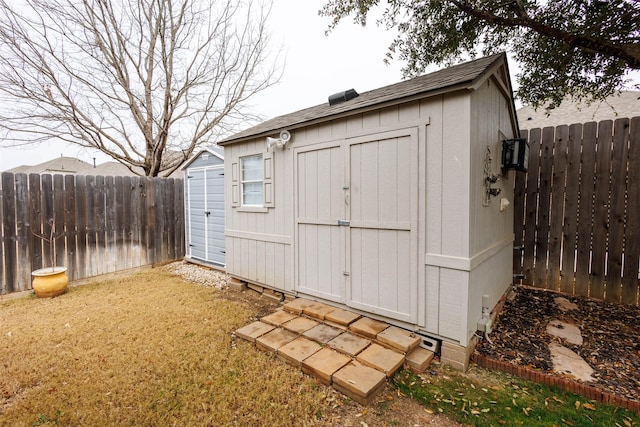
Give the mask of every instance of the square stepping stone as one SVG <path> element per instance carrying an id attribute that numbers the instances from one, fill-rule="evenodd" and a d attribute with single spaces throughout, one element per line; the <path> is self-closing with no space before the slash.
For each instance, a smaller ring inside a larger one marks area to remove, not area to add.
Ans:
<path id="1" fill-rule="evenodd" d="M 342 333 L 343 331 L 339 329 L 323 324 L 318 324 L 318 325 L 306 331 L 302 335 L 308 338 L 323 344 L 327 343 Z"/>
<path id="2" fill-rule="evenodd" d="M 235 331 L 236 336 L 251 342 L 255 343 L 255 339 L 273 330 L 274 326 L 264 323 L 260 321 L 257 321 L 250 324 L 239 329 Z"/>
<path id="3" fill-rule="evenodd" d="M 432 351 L 419 347 L 408 353 L 405 357 L 405 361 L 408 366 L 412 370 L 417 373 L 423 373 L 430 365 L 434 357 L 434 353 Z"/>
<path id="4" fill-rule="evenodd" d="M 333 374 L 332 380 L 334 388 L 344 394 L 363 405 L 369 405 L 375 396 L 384 386 L 386 379 L 384 374 L 370 367 L 361 364 L 357 362 L 352 362 Z"/>
<path id="5" fill-rule="evenodd" d="M 379 333 L 376 338 L 379 343 L 389 348 L 402 352 L 406 354 L 416 348 L 420 343 L 421 339 L 415 334 L 391 325 L 390 327 Z"/>
<path id="6" fill-rule="evenodd" d="M 261 318 L 263 319 L 260 320 L 264 323 L 270 324 L 274 326 L 279 327 L 284 323 L 289 321 L 297 317 L 296 315 L 282 310 L 280 310 Z"/>
<path id="7" fill-rule="evenodd" d="M 322 348 L 318 343 L 303 337 L 299 337 L 278 349 L 277 353 L 279 358 L 301 370 L 303 360 L 314 354 Z"/>
<path id="8" fill-rule="evenodd" d="M 331 385 L 331 378 L 334 373 L 351 361 L 349 357 L 328 348 L 329 347 L 325 347 L 302 361 L 302 371 L 307 374 L 315 377 L 322 383 L 326 385 Z"/>
<path id="9" fill-rule="evenodd" d="M 260 337 L 256 338 L 256 347 L 262 350 L 267 351 L 272 351 L 274 352 L 284 345 L 289 343 L 298 337 L 296 333 L 279 328 L 277 328 Z"/>
<path id="10" fill-rule="evenodd" d="M 310 306 L 308 305 L 314 304 L 314 301 L 303 298 L 298 298 L 284 305 L 283 309 L 291 313 L 300 315 L 305 307 Z"/>
<path id="11" fill-rule="evenodd" d="M 325 320 L 339 325 L 347 326 L 349 325 L 361 317 L 360 315 L 350 311 L 342 309 L 336 308 L 335 310 L 330 312 L 325 315 Z"/>
<path id="12" fill-rule="evenodd" d="M 331 312 L 335 310 L 336 308 L 326 304 L 318 302 L 304 307 L 303 312 L 304 314 L 309 316 L 320 320 L 324 320 L 326 315 Z"/>
<path id="13" fill-rule="evenodd" d="M 356 359 L 360 362 L 375 369 L 384 373 L 389 377 L 390 377 L 401 367 L 405 360 L 404 355 L 384 347 L 378 344 L 373 343 L 359 354 Z"/>
<path id="14" fill-rule="evenodd" d="M 296 317 L 289 321 L 282 324 L 282 327 L 288 330 L 296 333 L 301 334 L 314 327 L 318 325 L 318 322 L 308 318 L 304 317 Z"/>
<path id="15" fill-rule="evenodd" d="M 384 330 L 389 326 L 387 323 L 364 317 L 350 324 L 349 329 L 355 333 L 369 338 L 376 338 L 377 335 Z"/>
<path id="16" fill-rule="evenodd" d="M 355 356 L 366 348 L 371 342 L 370 340 L 347 332 L 345 332 L 328 342 L 328 346 L 338 351 L 346 354 L 350 356 Z"/>

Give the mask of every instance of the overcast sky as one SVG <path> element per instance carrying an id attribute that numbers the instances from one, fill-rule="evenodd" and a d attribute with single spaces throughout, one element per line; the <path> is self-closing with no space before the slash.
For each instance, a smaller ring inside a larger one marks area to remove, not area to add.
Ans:
<path id="1" fill-rule="evenodd" d="M 331 19 L 317 15 L 326 0 L 275 0 L 270 22 L 274 52 L 281 45 L 286 58 L 284 74 L 280 82 L 252 99 L 253 110 L 267 119 L 326 102 L 329 95 L 352 88 L 360 93 L 400 81 L 402 64 L 397 61 L 387 66 L 383 60 L 394 35 L 377 26 L 373 18 L 365 28 L 355 24 L 349 19 L 345 20 L 329 35 L 324 34 Z M 98 164 L 110 159 L 103 154 L 60 143 L 47 143 L 27 150 L 0 148 L 0 171 L 24 164 L 34 165 L 62 155 L 77 158 L 92 163 L 94 156 Z M 512 62 L 508 65 L 513 75 L 517 65 Z M 511 82 L 515 85 L 514 75 Z"/>

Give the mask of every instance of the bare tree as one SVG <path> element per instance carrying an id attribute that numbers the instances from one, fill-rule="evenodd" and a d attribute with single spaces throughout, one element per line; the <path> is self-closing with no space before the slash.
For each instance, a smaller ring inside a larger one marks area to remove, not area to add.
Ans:
<path id="1" fill-rule="evenodd" d="M 167 175 L 174 171 L 202 145 L 211 142 L 255 118 L 244 113 L 247 99 L 279 80 L 279 55 L 270 56 L 266 24 L 272 3 L 257 4 L 252 0 L 0 0 L 0 129 L 4 144 L 18 145 L 42 142 L 53 138 L 102 151 L 135 172 L 142 169 L 147 176 Z"/>

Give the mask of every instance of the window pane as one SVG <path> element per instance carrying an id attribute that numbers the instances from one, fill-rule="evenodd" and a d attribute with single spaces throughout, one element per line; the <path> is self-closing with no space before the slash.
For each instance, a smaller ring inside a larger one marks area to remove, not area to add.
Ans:
<path id="1" fill-rule="evenodd" d="M 262 155 L 253 156 L 242 158 L 242 174 L 241 181 L 257 181 L 262 180 L 263 176 L 262 159 Z"/>
<path id="2" fill-rule="evenodd" d="M 243 205 L 256 205 L 263 206 L 263 190 L 262 181 L 257 183 L 245 183 L 243 186 Z"/>

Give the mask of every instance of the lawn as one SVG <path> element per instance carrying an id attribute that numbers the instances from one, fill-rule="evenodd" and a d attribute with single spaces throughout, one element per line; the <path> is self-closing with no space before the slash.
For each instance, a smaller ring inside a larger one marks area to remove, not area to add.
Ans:
<path id="1" fill-rule="evenodd" d="M 436 421 L 435 425 L 450 426 L 455 424 L 448 420 L 431 416 L 417 403 L 387 386 L 375 406 L 365 408 L 282 362 L 270 353 L 261 352 L 245 341 L 232 339 L 232 331 L 275 309 L 276 304 L 245 292 L 221 290 L 185 280 L 161 268 L 95 281 L 88 285 L 73 287 L 64 295 L 51 299 L 38 299 L 33 296 L 0 302 L 0 425 L 21 426 L 55 425 L 76 426 L 126 425 L 163 426 L 175 425 L 254 426 L 355 425 L 422 425 Z"/>
<path id="2" fill-rule="evenodd" d="M 213 289 L 192 284 L 161 270 L 153 270 L 71 289 L 67 294 L 53 299 L 22 298 L 0 304 L 0 361 L 2 368 L 0 379 L 0 424 L 28 426 L 50 424 L 71 425 L 303 425 L 317 422 L 316 410 L 323 404 L 325 392 L 316 382 L 248 345 L 231 343 L 231 332 L 249 321 L 252 315 L 249 305 L 221 298 Z"/>

